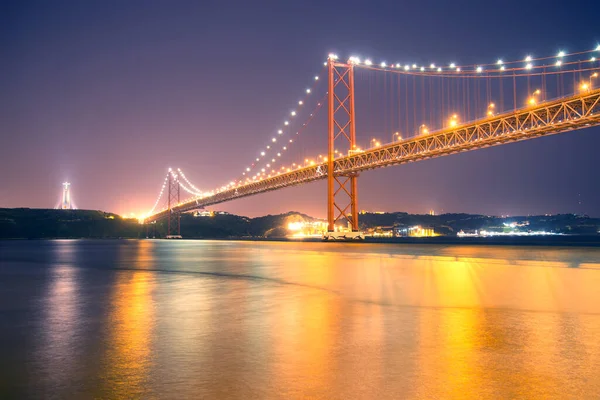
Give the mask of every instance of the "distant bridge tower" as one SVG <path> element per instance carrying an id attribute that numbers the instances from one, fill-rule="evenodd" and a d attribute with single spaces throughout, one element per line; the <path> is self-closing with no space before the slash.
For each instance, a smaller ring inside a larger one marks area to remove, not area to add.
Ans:
<path id="1" fill-rule="evenodd" d="M 168 198 L 167 202 L 168 214 L 168 227 L 167 238 L 181 238 L 180 227 L 180 212 L 174 208 L 180 204 L 180 187 L 179 176 L 174 172 L 170 170 L 168 176 Z"/>
<path id="2" fill-rule="evenodd" d="M 69 182 L 65 182 L 61 185 L 63 185 L 63 192 L 61 204 L 60 208 L 63 209 L 73 209 L 71 199 L 70 188 L 70 184 Z"/>

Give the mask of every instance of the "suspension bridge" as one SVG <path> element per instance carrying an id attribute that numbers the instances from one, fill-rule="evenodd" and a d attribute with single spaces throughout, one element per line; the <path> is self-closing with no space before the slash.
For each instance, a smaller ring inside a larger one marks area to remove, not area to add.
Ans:
<path id="1" fill-rule="evenodd" d="M 180 236 L 180 214 L 236 199 L 320 180 L 327 180 L 327 209 L 328 231 L 326 238 L 359 238 L 357 180 L 361 171 L 375 169 L 587 128 L 600 124 L 600 87 L 598 83 L 600 46 L 591 50 L 540 57 L 527 56 L 517 61 L 498 60 L 487 64 L 460 65 L 453 62 L 446 65 L 405 63 L 378 63 L 353 56 L 342 62 L 335 53 L 328 56 L 321 74 L 315 76 L 313 82 L 282 124 L 237 178 L 216 189 L 200 190 L 189 180 L 181 169 L 169 169 L 153 208 L 142 220 L 145 224 L 167 219 L 168 237 Z M 316 157 L 307 157 L 307 152 L 318 151 L 310 145 L 326 147 L 326 152 Z M 371 131 L 392 139 L 388 143 L 372 137 Z M 305 133 L 312 129 L 315 138 Z M 339 228 L 342 221 L 348 228 Z"/>

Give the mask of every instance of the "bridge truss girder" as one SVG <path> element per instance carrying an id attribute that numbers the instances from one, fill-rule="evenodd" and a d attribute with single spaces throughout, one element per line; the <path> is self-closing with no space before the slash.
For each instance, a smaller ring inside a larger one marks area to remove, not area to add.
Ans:
<path id="1" fill-rule="evenodd" d="M 519 141 L 600 125 L 600 89 L 594 91 L 563 99 L 543 103 L 537 106 L 472 122 L 450 129 L 445 129 L 411 139 L 393 143 L 348 156 L 335 159 L 332 166 L 338 177 L 367 170 L 412 162 Z M 184 212 L 252 195 L 280 189 L 328 178 L 329 158 L 327 163 L 306 167 L 248 184 L 190 200 L 172 209 L 180 212 Z M 147 218 L 145 222 L 152 222 L 166 217 L 169 210 L 164 210 Z"/>
<path id="2" fill-rule="evenodd" d="M 536 108 L 526 109 L 485 119 L 451 129 L 443 130 L 409 140 L 385 146 L 350 157 L 346 157 L 336 160 L 335 168 L 345 172 L 360 171 L 410 162 L 451 154 L 554 134 L 600 124 L 600 90 L 585 96 L 577 96 L 559 101 L 543 104 Z"/>

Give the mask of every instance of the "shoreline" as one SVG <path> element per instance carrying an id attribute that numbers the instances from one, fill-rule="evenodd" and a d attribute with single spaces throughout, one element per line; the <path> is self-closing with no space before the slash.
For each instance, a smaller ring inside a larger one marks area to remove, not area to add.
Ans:
<path id="1" fill-rule="evenodd" d="M 409 237 L 389 238 L 376 238 L 368 237 L 360 241 L 333 241 L 327 243 L 367 244 L 444 245 L 450 245 L 454 246 L 467 245 L 514 246 L 543 246 L 562 247 L 600 247 L 600 235 L 562 235 L 560 236 L 501 237 L 440 237 L 418 238 Z M 192 237 L 180 239 L 145 238 L 105 237 L 55 237 L 53 238 L 1 238 L 0 242 L 23 241 L 81 240 L 96 240 L 100 241 L 109 240 L 171 240 L 175 241 L 184 240 L 190 240 L 205 241 L 209 240 L 226 241 L 271 242 L 306 242 L 311 243 L 324 241 L 319 238 L 257 237 Z"/>

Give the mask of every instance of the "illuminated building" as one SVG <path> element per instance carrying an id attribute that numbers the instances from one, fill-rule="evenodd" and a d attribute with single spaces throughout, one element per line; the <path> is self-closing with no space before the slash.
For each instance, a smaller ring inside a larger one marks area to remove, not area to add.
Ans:
<path id="1" fill-rule="evenodd" d="M 418 226 L 404 227 L 397 227 L 393 230 L 395 230 L 395 236 L 404 237 L 430 237 L 439 236 L 435 233 L 434 228 L 428 227 L 423 227 L 416 225 Z"/>
<path id="2" fill-rule="evenodd" d="M 381 226 L 374 229 L 372 235 L 374 237 L 393 237 L 394 235 L 394 227 L 392 226 Z"/>
<path id="3" fill-rule="evenodd" d="M 196 217 L 210 217 L 214 216 L 214 213 L 212 211 L 206 210 L 199 210 L 193 214 L 195 218 Z"/>
<path id="4" fill-rule="evenodd" d="M 327 230 L 329 224 L 325 221 L 317 220 L 312 221 L 298 220 L 294 220 L 287 223 L 287 229 L 289 232 L 288 236 L 296 238 L 311 237 L 322 237 Z M 343 230 L 340 226 L 335 226 L 336 231 L 341 231 Z"/>

